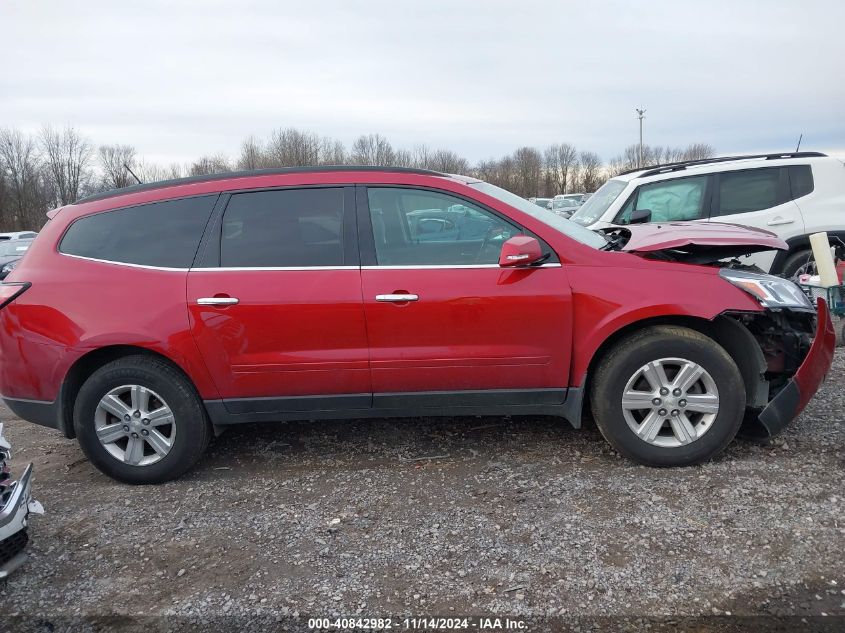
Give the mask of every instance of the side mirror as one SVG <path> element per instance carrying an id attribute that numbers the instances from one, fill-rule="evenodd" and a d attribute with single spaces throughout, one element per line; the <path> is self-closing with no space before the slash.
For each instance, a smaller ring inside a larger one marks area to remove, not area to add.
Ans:
<path id="1" fill-rule="evenodd" d="M 629 220 L 629 224 L 643 223 L 647 223 L 651 221 L 652 213 L 650 209 L 638 209 L 633 211 L 632 212 Z"/>
<path id="2" fill-rule="evenodd" d="M 529 265 L 543 259 L 543 254 L 540 244 L 537 239 L 524 235 L 517 235 L 503 242 L 499 260 L 499 267 L 515 267 Z"/>

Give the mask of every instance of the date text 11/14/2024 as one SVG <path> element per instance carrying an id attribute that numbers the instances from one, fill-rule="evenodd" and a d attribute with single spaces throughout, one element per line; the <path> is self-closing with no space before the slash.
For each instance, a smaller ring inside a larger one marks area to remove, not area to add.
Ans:
<path id="1" fill-rule="evenodd" d="M 349 618 L 309 618 L 308 623 L 308 629 L 328 631 L 372 630 L 376 631 L 389 630 L 417 630 L 421 631 L 442 630 L 502 630 L 523 631 L 527 630 L 527 623 L 521 619 L 494 617 L 450 617 L 446 618 L 434 617 L 379 618 L 351 617 Z"/>

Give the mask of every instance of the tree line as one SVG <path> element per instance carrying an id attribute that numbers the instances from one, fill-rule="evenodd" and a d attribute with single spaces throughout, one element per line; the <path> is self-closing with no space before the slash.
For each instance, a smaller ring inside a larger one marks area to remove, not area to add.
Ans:
<path id="1" fill-rule="evenodd" d="M 451 150 L 418 145 L 411 149 L 397 148 L 381 134 L 360 135 L 349 147 L 339 140 L 294 128 L 276 129 L 267 138 L 249 137 L 244 140 L 236 159 L 222 154 L 207 155 L 187 164 L 160 165 L 144 160 L 133 146 L 124 144 L 98 145 L 72 127 L 58 129 L 47 125 L 35 134 L 27 134 L 17 129 L 0 128 L 0 231 L 38 229 L 46 222 L 45 212 L 52 208 L 68 204 L 93 193 L 129 186 L 139 181 L 146 182 L 244 169 L 330 165 L 356 165 L 410 167 L 475 176 L 525 197 L 551 197 L 555 194 L 573 192 L 594 192 L 607 178 L 639 166 L 640 146 L 632 144 L 605 164 L 596 152 L 580 150 L 568 143 L 553 144 L 543 149 L 528 146 L 520 147 L 507 156 L 480 161 L 475 164 Z M 714 148 L 704 143 L 695 143 L 682 148 L 643 146 L 643 166 L 675 161 L 708 158 L 715 154 Z"/>

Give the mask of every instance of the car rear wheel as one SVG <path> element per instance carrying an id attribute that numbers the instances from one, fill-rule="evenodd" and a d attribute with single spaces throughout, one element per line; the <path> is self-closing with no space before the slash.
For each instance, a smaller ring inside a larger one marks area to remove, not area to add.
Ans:
<path id="1" fill-rule="evenodd" d="M 74 424 L 78 440 L 84 452 L 98 469 L 117 480 L 135 484 L 161 483 L 178 477 L 196 463 L 210 440 L 211 432 L 204 408 L 192 385 L 180 372 L 166 362 L 153 357 L 139 355 L 116 360 L 101 367 L 86 380 L 79 392 L 74 409 Z"/>
<path id="2" fill-rule="evenodd" d="M 710 338 L 692 329 L 674 326 L 656 326 L 636 333 L 617 344 L 600 362 L 592 382 L 591 399 L 593 414 L 600 431 L 616 450 L 637 462 L 654 466 L 677 466 L 694 464 L 710 459 L 722 451 L 735 436 L 742 422 L 745 405 L 744 383 L 736 364 L 723 348 Z"/>

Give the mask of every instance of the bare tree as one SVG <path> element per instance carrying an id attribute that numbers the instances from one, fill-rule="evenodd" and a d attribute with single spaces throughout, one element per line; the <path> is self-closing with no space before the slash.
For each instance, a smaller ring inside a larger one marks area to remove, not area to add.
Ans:
<path id="1" fill-rule="evenodd" d="M 543 162 L 540 152 L 535 148 L 526 146 L 517 149 L 514 153 L 512 159 L 515 170 L 516 186 L 514 193 L 526 197 L 535 196 L 540 192 L 541 177 Z"/>
<path id="2" fill-rule="evenodd" d="M 355 165 L 388 166 L 393 165 L 395 158 L 395 153 L 393 148 L 389 141 L 384 137 L 378 134 L 370 134 L 358 137 L 353 144 L 351 151 L 350 162 Z"/>
<path id="3" fill-rule="evenodd" d="M 40 133 L 40 142 L 43 153 L 47 177 L 59 205 L 66 205 L 75 202 L 80 196 L 81 189 L 86 185 L 91 176 L 89 166 L 93 156 L 93 149 L 91 143 L 70 127 L 60 130 L 55 130 L 49 126 L 45 126 Z"/>
<path id="4" fill-rule="evenodd" d="M 223 172 L 231 171 L 232 167 L 227 157 L 219 154 L 211 156 L 204 156 L 192 163 L 189 169 L 190 175 L 194 176 L 201 175 L 205 175 Z"/>
<path id="5" fill-rule="evenodd" d="M 602 182 L 602 163 L 600 157 L 596 154 L 592 152 L 581 152 L 579 157 L 580 177 L 580 187 L 583 192 L 593 192 L 599 187 Z"/>
<path id="6" fill-rule="evenodd" d="M 323 165 L 342 165 L 347 162 L 346 149 L 341 141 L 326 137 L 320 140 L 319 162 Z"/>
<path id="7" fill-rule="evenodd" d="M 467 160 L 456 153 L 449 150 L 441 149 L 436 151 L 431 155 L 425 168 L 445 173 L 456 174 L 464 174 L 469 172 L 469 164 Z"/>
<path id="8" fill-rule="evenodd" d="M 241 146 L 241 152 L 237 162 L 237 168 L 245 170 L 252 170 L 262 168 L 267 166 L 266 151 L 263 142 L 253 136 L 251 136 L 244 140 Z"/>
<path id="9" fill-rule="evenodd" d="M 544 153 L 546 169 L 550 177 L 549 180 L 554 186 L 555 192 L 549 191 L 548 193 L 553 195 L 557 193 L 567 193 L 574 182 L 574 173 L 577 169 L 578 157 L 578 153 L 574 146 L 567 143 L 553 145 L 547 148 Z"/>
<path id="10" fill-rule="evenodd" d="M 42 168 L 38 154 L 36 142 L 16 129 L 0 129 L 0 168 L 4 175 L 7 203 L 3 206 L 0 222 L 6 230 L 34 228 L 42 226 L 45 221 L 44 215 L 49 205 L 49 199 L 46 187 L 42 177 Z"/>
<path id="11" fill-rule="evenodd" d="M 277 167 L 293 167 L 318 165 L 320 161 L 320 154 L 322 139 L 315 134 L 298 130 L 294 128 L 276 129 L 271 136 L 266 148 L 268 166 Z"/>
<path id="12" fill-rule="evenodd" d="M 120 189 L 135 183 L 135 178 L 129 173 L 136 160 L 136 153 L 135 148 L 129 145 L 100 145 L 98 152 L 98 165 L 102 173 L 103 189 Z"/>

